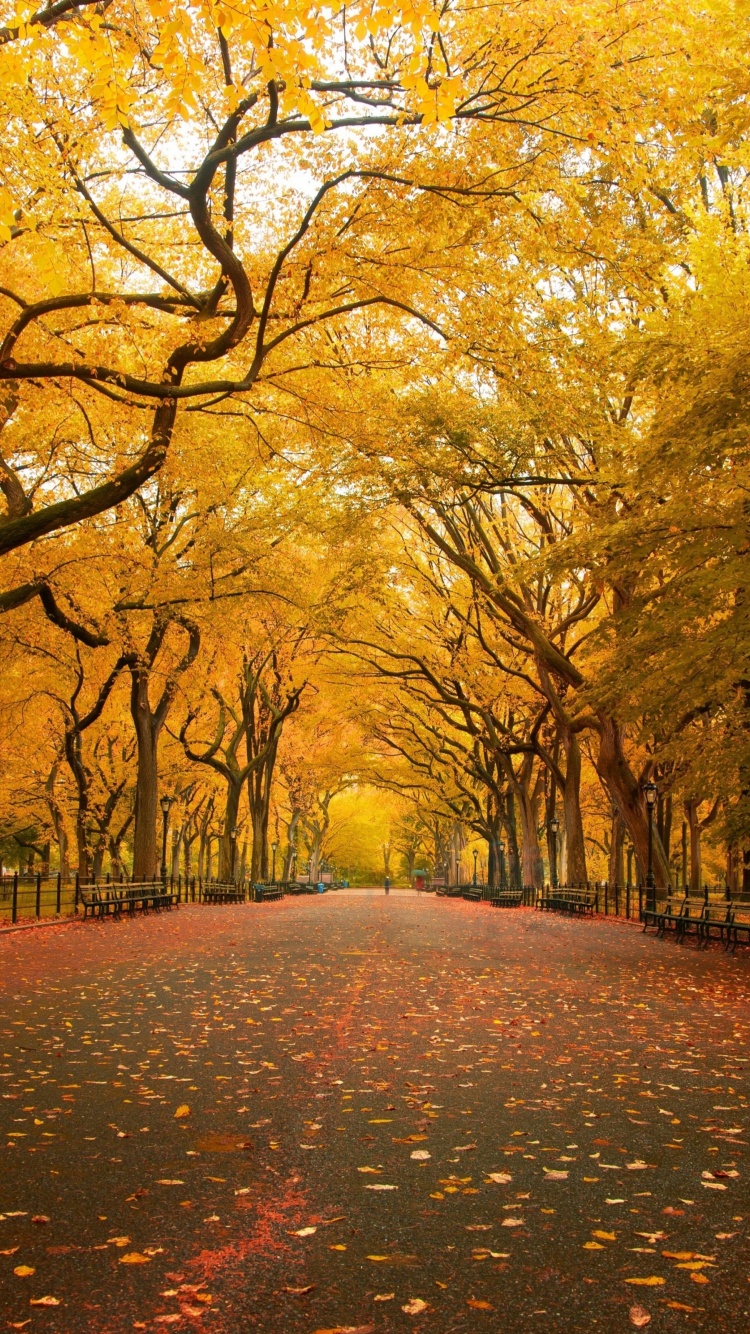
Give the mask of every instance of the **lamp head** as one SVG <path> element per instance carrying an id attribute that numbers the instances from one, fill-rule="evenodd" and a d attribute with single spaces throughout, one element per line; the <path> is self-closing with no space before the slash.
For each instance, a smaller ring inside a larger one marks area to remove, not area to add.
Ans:
<path id="1" fill-rule="evenodd" d="M 653 807 L 656 803 L 658 792 L 657 785 L 652 781 L 650 780 L 645 783 L 643 788 L 645 800 L 649 807 Z"/>
<path id="2" fill-rule="evenodd" d="M 559 831 L 559 820 L 557 817 L 553 817 L 550 821 L 550 830 L 555 836 Z"/>
<path id="3" fill-rule="evenodd" d="M 278 841 L 273 841 L 271 847 L 272 845 L 272 850 L 275 854 L 278 848 Z"/>
<path id="4" fill-rule="evenodd" d="M 172 801 L 170 797 L 164 794 L 160 801 L 161 809 L 165 817 L 168 814 Z"/>
<path id="5" fill-rule="evenodd" d="M 238 832 L 238 828 L 236 825 L 231 827 L 230 834 L 232 838 L 236 838 Z"/>

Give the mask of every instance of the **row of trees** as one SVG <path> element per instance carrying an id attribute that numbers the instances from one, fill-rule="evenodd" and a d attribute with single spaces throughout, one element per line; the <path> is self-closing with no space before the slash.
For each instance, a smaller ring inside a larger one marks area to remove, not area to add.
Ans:
<path id="1" fill-rule="evenodd" d="M 739 5 L 721 0 L 704 9 L 604 3 L 502 5 L 480 12 L 413 0 L 394 8 L 363 0 L 336 12 L 309 3 L 167 6 L 160 0 L 57 3 L 33 13 L 0 4 L 0 381 L 2 743 L 5 827 L 17 841 L 57 845 L 60 865 L 152 877 L 159 863 L 159 796 L 175 797 L 172 824 L 186 869 L 218 839 L 218 874 L 228 875 L 235 852 L 254 879 L 269 875 L 269 843 L 278 843 L 285 875 L 303 831 L 313 874 L 333 837 L 336 803 L 355 786 L 392 793 L 394 827 L 383 843 L 457 869 L 476 839 L 486 848 L 487 877 L 537 885 L 549 871 L 555 819 L 565 879 L 643 874 L 649 857 L 645 781 L 659 784 L 652 868 L 660 886 L 685 874 L 696 888 L 708 869 L 750 889 L 750 674 L 746 620 L 748 241 L 746 35 Z"/>

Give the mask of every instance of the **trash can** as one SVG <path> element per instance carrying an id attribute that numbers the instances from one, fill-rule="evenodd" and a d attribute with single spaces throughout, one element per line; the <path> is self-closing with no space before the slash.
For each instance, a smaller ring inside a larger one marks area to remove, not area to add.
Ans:
<path id="1" fill-rule="evenodd" d="M 317 891 L 319 895 L 325 892 L 326 888 L 325 884 L 320 881 L 317 885 Z"/>
<path id="2" fill-rule="evenodd" d="M 256 902 L 262 902 L 264 894 L 264 889 L 263 885 L 255 885 L 255 896 Z"/>

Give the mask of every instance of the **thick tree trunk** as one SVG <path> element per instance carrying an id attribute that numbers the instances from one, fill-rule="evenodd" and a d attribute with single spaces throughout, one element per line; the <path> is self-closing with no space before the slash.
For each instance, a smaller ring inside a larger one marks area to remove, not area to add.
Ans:
<path id="1" fill-rule="evenodd" d="M 224 820 L 224 828 L 219 847 L 219 880 L 230 881 L 237 870 L 238 856 L 236 838 L 234 842 L 234 866 L 232 866 L 232 841 L 231 829 L 237 827 L 239 807 L 242 788 L 242 776 L 227 781 L 226 802 Z"/>
<path id="2" fill-rule="evenodd" d="M 285 856 L 283 868 L 283 881 L 288 882 L 291 878 L 292 864 L 297 848 L 297 833 L 303 812 L 300 808 L 294 808 L 287 826 L 287 850 Z"/>
<path id="3" fill-rule="evenodd" d="M 505 822 L 508 844 L 508 858 L 509 884 L 511 889 L 517 890 L 523 888 L 523 882 L 521 858 L 519 850 L 516 814 L 516 803 L 513 791 L 509 788 L 506 794 L 505 809 L 506 815 Z"/>
<path id="4" fill-rule="evenodd" d="M 581 753 L 577 736 L 569 727 L 561 726 L 560 730 L 562 743 L 566 758 L 565 787 L 562 793 L 566 843 L 566 880 L 569 885 L 587 882 L 587 868 L 583 824 L 580 803 Z"/>
<path id="5" fill-rule="evenodd" d="M 622 730 L 616 720 L 606 714 L 600 714 L 599 743 L 597 759 L 597 771 L 626 825 L 634 847 L 641 872 L 645 876 L 648 865 L 648 816 L 645 799 L 625 756 L 622 741 Z M 669 868 L 657 830 L 654 826 L 652 860 L 655 882 L 658 888 L 668 888 L 670 881 Z"/>
<path id="6" fill-rule="evenodd" d="M 623 855 L 625 826 L 618 809 L 614 808 L 612 815 L 612 821 L 610 839 L 610 847 L 608 873 L 608 878 L 610 885 L 623 885 Z"/>
<path id="7" fill-rule="evenodd" d="M 135 804 L 133 879 L 137 882 L 155 880 L 159 875 L 161 850 L 158 844 L 157 827 L 158 801 L 158 740 L 155 735 L 147 697 L 144 703 L 138 698 L 133 714 L 137 741 L 137 766 Z M 139 696 L 146 693 L 146 681 L 143 690 L 135 692 Z"/>
<path id="8" fill-rule="evenodd" d="M 684 808 L 689 832 L 690 848 L 690 862 L 689 885 L 691 895 L 698 896 L 701 891 L 702 875 L 701 852 L 701 826 L 699 816 L 700 799 L 690 799 L 684 802 Z"/>

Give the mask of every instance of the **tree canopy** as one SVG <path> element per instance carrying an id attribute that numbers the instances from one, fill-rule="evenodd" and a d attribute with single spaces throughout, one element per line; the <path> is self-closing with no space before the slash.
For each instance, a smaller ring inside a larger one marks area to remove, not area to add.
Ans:
<path id="1" fill-rule="evenodd" d="M 429 0 L 327 6 L 308 0 L 167 5 L 161 0 L 59 0 L 44 7 L 0 2 L 0 613 L 3 861 L 152 878 L 161 859 L 159 797 L 170 796 L 170 859 L 186 873 L 316 875 L 329 861 L 367 878 L 415 871 L 468 878 L 475 853 L 488 880 L 540 886 L 551 873 L 553 820 L 560 821 L 560 874 L 570 881 L 645 875 L 649 839 L 644 783 L 659 785 L 652 867 L 659 886 L 723 879 L 750 890 L 750 674 L 748 625 L 748 92 L 747 7 L 740 0 L 624 6 L 611 0 L 502 0 L 482 8 Z"/>

